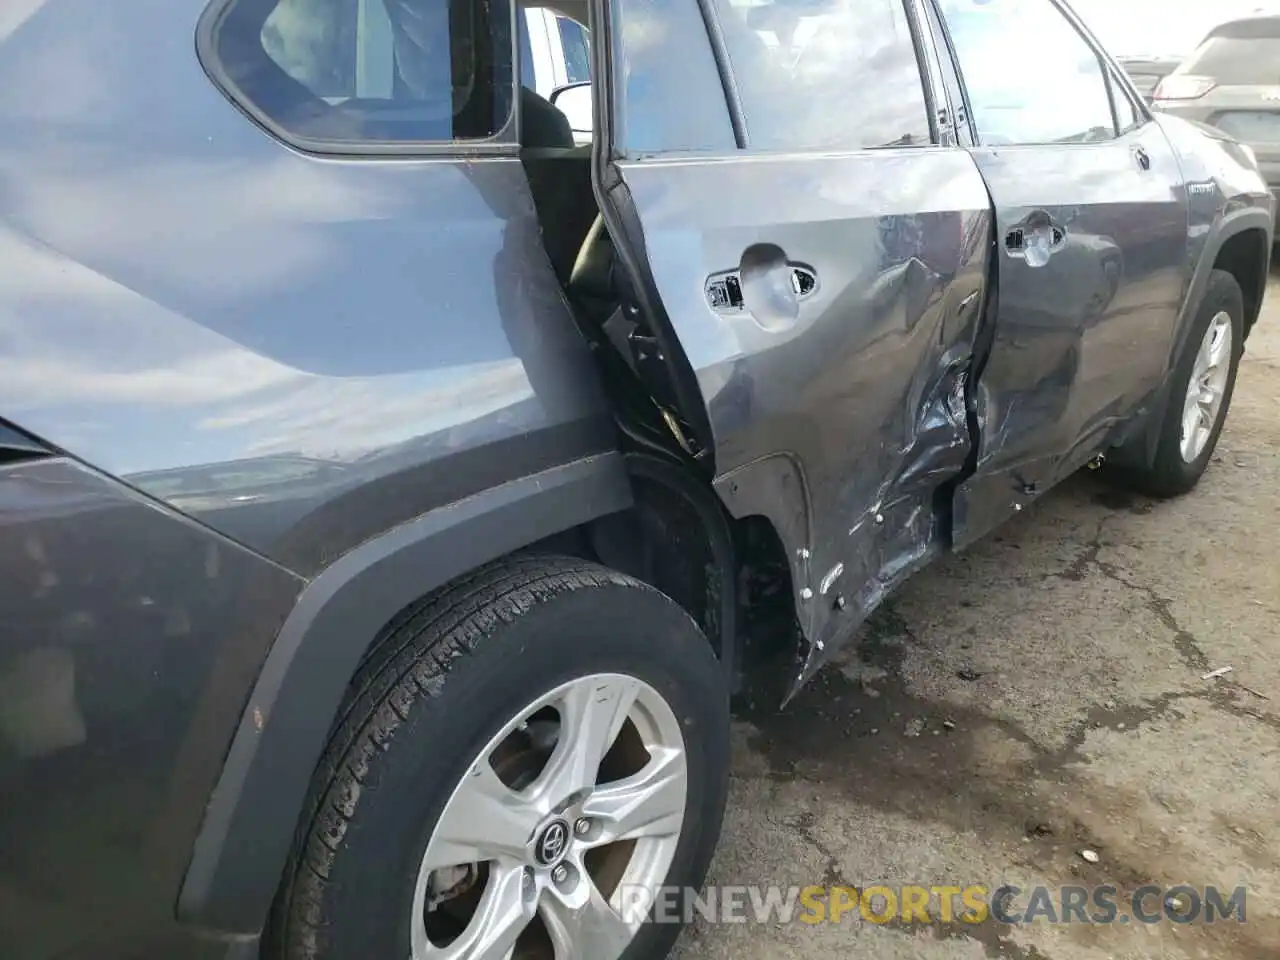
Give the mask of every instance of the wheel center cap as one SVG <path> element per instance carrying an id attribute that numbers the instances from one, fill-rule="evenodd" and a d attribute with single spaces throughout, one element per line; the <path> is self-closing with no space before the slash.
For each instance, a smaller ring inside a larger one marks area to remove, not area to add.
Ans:
<path id="1" fill-rule="evenodd" d="M 546 866 L 551 866 L 557 863 L 564 855 L 569 845 L 570 835 L 570 828 L 566 820 L 560 819 L 552 821 L 546 825 L 536 839 L 534 846 L 534 855 L 539 864 Z"/>

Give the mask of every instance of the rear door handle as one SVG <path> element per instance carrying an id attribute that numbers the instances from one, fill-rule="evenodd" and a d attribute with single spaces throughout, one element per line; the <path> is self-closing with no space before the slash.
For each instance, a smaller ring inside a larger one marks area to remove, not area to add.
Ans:
<path id="1" fill-rule="evenodd" d="M 1151 161 L 1150 157 L 1143 146 L 1138 145 L 1133 148 L 1133 154 L 1135 161 L 1141 170 L 1148 171 L 1151 169 Z"/>

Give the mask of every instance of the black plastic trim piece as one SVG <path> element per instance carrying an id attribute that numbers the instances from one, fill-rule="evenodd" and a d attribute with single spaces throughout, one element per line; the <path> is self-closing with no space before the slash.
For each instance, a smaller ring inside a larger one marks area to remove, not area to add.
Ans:
<path id="1" fill-rule="evenodd" d="M 1197 265 L 1175 334 L 1172 350 L 1167 361 L 1165 378 L 1157 389 L 1147 417 L 1140 430 L 1127 437 L 1126 449 L 1107 454 L 1111 463 L 1146 467 L 1154 463 L 1161 428 L 1172 399 L 1172 384 L 1177 365 L 1219 255 L 1229 239 L 1253 229 L 1269 237 L 1273 221 L 1266 211 L 1258 208 L 1248 208 L 1227 216 L 1203 252 Z M 1261 272 L 1262 289 L 1255 295 L 1263 296 L 1269 272 L 1264 268 Z M 1259 255 L 1266 258 L 1269 251 L 1264 239 Z M 1142 435 L 1140 444 L 1132 438 Z"/>
<path id="2" fill-rule="evenodd" d="M 355 549 L 331 565 L 304 590 L 277 637 L 256 682 L 209 803 L 177 905 L 178 919 L 228 933 L 256 934 L 262 931 L 283 870 L 314 767 L 320 758 L 346 688 L 369 644 L 395 615 L 417 599 L 467 571 L 547 537 L 632 506 L 634 499 L 622 455 L 614 452 L 575 461 L 500 486 L 433 511 Z"/>
<path id="3" fill-rule="evenodd" d="M 903 2 L 903 11 L 907 21 L 917 66 L 917 73 L 925 103 L 931 143 L 935 145 L 944 145 L 942 128 L 939 122 L 940 107 L 937 96 L 941 92 L 945 98 L 945 90 L 939 92 L 935 87 L 933 71 L 929 63 L 929 51 L 926 45 L 925 34 L 929 28 L 927 23 L 920 23 L 921 12 L 912 2 Z"/>
<path id="4" fill-rule="evenodd" d="M 1178 324 L 1162 381 L 1144 405 L 1146 413 L 1131 421 L 1113 441 L 1113 446 L 1107 453 L 1107 466 L 1125 469 L 1147 469 L 1154 463 L 1161 429 L 1171 403 L 1173 379 L 1177 364 L 1219 255 L 1228 240 L 1246 231 L 1258 231 L 1267 237 L 1272 220 L 1265 211 L 1251 207 L 1228 217 L 1206 247 L 1197 264 Z M 1266 260 L 1268 249 L 1265 239 L 1260 244 L 1259 256 Z M 1259 297 L 1264 293 L 1268 272 L 1264 269 L 1261 273 L 1262 290 L 1258 291 Z"/>
<path id="5" fill-rule="evenodd" d="M 979 142 L 975 116 L 967 85 L 951 35 L 949 26 L 936 0 L 920 0 L 929 5 L 933 16 L 929 24 L 930 29 L 935 31 L 935 44 L 938 48 L 939 57 L 949 61 L 942 65 L 945 70 L 948 65 L 961 94 L 962 103 L 958 106 L 963 109 L 970 142 L 963 146 L 970 148 Z M 926 10 L 926 20 L 929 14 Z"/>
<path id="6" fill-rule="evenodd" d="M 732 129 L 738 149 L 748 149 L 750 145 L 741 95 L 728 51 L 722 24 L 711 0 L 697 0 L 722 86 Z"/>
<path id="7" fill-rule="evenodd" d="M 702 520 L 720 579 L 717 593 L 718 605 L 713 628 L 708 631 L 708 638 L 715 648 L 732 688 L 738 684 L 740 655 L 737 625 L 738 593 L 736 555 L 732 531 L 720 500 L 714 491 L 681 467 L 651 456 L 632 454 L 626 457 L 627 468 L 632 476 L 662 484 L 688 502 Z"/>
<path id="8" fill-rule="evenodd" d="M 643 230 L 629 191 L 614 161 L 614 120 L 617 107 L 613 71 L 613 30 L 607 4 L 597 0 L 592 6 L 596 39 L 592 46 L 593 65 L 599 92 L 594 98 L 594 127 L 597 132 L 592 145 L 592 189 L 601 217 L 614 245 L 617 258 L 631 280 L 637 303 L 666 359 L 679 414 L 690 424 L 701 449 L 698 461 L 708 477 L 715 475 L 715 441 L 708 412 L 696 376 L 667 314 L 649 265 Z"/>
<path id="9" fill-rule="evenodd" d="M 8 463 L 24 460 L 36 459 L 54 455 L 54 451 L 22 432 L 0 420 L 0 463 Z"/>

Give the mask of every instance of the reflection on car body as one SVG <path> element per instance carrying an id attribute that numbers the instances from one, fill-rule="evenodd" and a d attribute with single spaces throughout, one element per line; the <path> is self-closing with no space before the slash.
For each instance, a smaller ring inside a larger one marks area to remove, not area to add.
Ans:
<path id="1" fill-rule="evenodd" d="M 730 696 L 763 661 L 779 703 L 798 695 L 900 584 L 935 557 L 966 548 L 1087 464 L 1163 497 L 1191 491 L 1214 453 L 1244 342 L 1260 312 L 1275 218 L 1266 158 L 1213 127 L 1152 110 L 1066 4 L 1051 0 L 167 0 L 45 0 L 0 29 L 0 88 L 40 92 L 0 102 L 0 797 L 0 886 L 5 958 L 226 957 L 287 960 L 661 957 L 679 930 L 623 915 L 618 887 L 698 889 L 710 863 L 727 801 Z M 1053 49 L 1060 82 L 1034 84 L 1007 52 Z M 1254 90 L 1238 129 L 1254 131 L 1269 102 Z"/>

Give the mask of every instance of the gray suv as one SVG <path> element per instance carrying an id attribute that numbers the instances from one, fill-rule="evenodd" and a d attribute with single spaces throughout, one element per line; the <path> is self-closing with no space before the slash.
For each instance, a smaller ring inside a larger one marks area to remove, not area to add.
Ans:
<path id="1" fill-rule="evenodd" d="M 1280 191 L 1280 15 L 1236 20 L 1222 24 L 1208 34 L 1198 48 L 1158 85 L 1153 94 L 1153 104 L 1158 111 L 1218 128 L 1251 148 L 1272 192 Z"/>
<path id="2" fill-rule="evenodd" d="M 590 31 L 592 142 L 577 146 L 566 114 L 522 83 L 517 7 L 500 0 L 47 0 L 0 12 L 0 621 L 0 922 L 5 960 L 139 958 L 640 960 L 665 956 L 712 857 L 727 797 L 730 699 L 752 663 L 778 663 L 779 699 L 794 697 L 892 591 L 936 556 L 963 549 L 1088 464 L 1161 497 L 1191 491 L 1209 462 L 1264 290 L 1275 204 L 1250 155 L 1226 135 L 1150 111 L 1065 4 L 963 0 L 562 0 L 551 7 Z M 1027 83 L 1008 51 L 1054 49 L 1054 82 Z"/>

